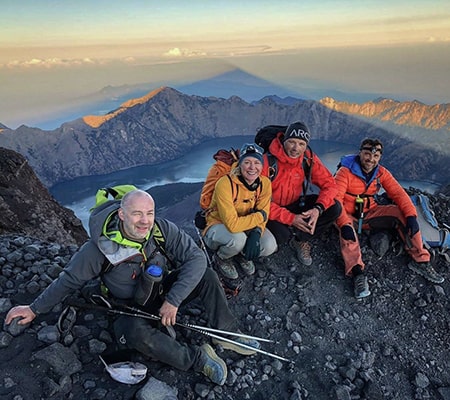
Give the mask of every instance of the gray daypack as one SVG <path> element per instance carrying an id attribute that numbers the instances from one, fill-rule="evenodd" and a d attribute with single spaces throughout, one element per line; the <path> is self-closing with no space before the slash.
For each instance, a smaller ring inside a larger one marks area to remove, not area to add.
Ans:
<path id="1" fill-rule="evenodd" d="M 423 242 L 428 250 L 432 250 L 445 257 L 447 262 L 450 262 L 450 257 L 447 251 L 450 246 L 450 234 L 449 229 L 450 227 L 445 224 L 440 224 L 437 220 L 429 199 L 426 195 L 418 193 L 410 195 L 412 201 L 416 208 L 418 217 L 417 218 L 421 233 Z"/>

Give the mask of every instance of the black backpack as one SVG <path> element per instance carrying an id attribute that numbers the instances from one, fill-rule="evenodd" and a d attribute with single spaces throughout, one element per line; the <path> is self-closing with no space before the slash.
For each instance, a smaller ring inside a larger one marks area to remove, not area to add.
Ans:
<path id="1" fill-rule="evenodd" d="M 272 141 L 276 136 L 280 132 L 285 132 L 288 126 L 286 125 L 268 125 L 263 127 L 258 130 L 255 136 L 255 143 L 262 147 L 267 154 L 269 151 L 269 147 Z"/>

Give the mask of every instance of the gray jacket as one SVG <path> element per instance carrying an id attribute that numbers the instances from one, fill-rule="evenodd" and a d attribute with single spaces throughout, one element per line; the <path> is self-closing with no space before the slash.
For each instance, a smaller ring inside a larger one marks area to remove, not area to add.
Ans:
<path id="1" fill-rule="evenodd" d="M 166 296 L 166 300 L 171 304 L 178 307 L 199 283 L 207 267 L 206 258 L 202 250 L 198 247 L 193 239 L 171 222 L 164 219 L 155 219 L 165 239 L 164 249 L 171 262 L 159 251 L 153 238 L 153 232 L 147 242 L 143 244 L 141 251 L 117 243 L 106 238 L 102 233 L 105 221 L 117 219 L 117 211 L 120 205 L 119 201 L 109 201 L 93 210 L 89 222 L 90 238 L 78 251 L 73 257 L 57 279 L 50 284 L 34 301 L 31 305 L 31 309 L 37 314 L 49 312 L 55 305 L 63 301 L 65 297 L 80 289 L 89 281 L 100 277 L 113 296 L 119 299 L 133 299 L 137 283 L 142 271 L 142 265 L 156 264 L 162 266 L 166 274 L 175 269 L 179 269 L 178 278 Z M 110 260 L 114 265 L 109 272 L 102 274 L 102 270 L 106 259 Z M 143 252 L 148 260 L 143 264 Z"/>

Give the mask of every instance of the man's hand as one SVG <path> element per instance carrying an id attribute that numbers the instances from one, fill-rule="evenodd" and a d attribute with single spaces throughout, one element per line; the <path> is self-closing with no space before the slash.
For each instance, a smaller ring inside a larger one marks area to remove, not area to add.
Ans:
<path id="1" fill-rule="evenodd" d="M 302 231 L 313 235 L 315 231 L 316 224 L 319 217 L 320 212 L 316 207 L 306 211 L 299 214 L 295 215 L 294 220 L 292 225 L 296 228 Z"/>
<path id="2" fill-rule="evenodd" d="M 5 322 L 8 326 L 12 321 L 12 320 L 18 317 L 22 317 L 21 318 L 18 322 L 19 325 L 24 325 L 31 322 L 31 321 L 35 319 L 36 315 L 31 309 L 30 306 L 17 306 L 10 309 L 10 310 L 7 314 L 5 320 Z"/>
<path id="3" fill-rule="evenodd" d="M 167 326 L 171 325 L 169 326 L 175 325 L 176 321 L 176 317 L 178 309 L 179 308 L 174 306 L 169 303 L 170 302 L 164 301 L 159 311 L 159 316 L 161 317 L 161 321 L 162 325 Z"/>

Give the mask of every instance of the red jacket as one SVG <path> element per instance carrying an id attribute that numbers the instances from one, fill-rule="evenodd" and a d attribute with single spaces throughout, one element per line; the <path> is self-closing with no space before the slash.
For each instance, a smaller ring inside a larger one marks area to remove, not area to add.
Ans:
<path id="1" fill-rule="evenodd" d="M 277 173 L 272 183 L 272 198 L 269 219 L 278 221 L 287 225 L 291 225 L 295 215 L 289 211 L 284 207 L 299 200 L 303 190 L 303 184 L 305 177 L 303 166 L 303 156 L 297 159 L 290 158 L 285 152 L 280 139 L 284 133 L 279 133 L 269 146 L 269 151 L 277 160 Z M 334 204 L 337 191 L 336 184 L 333 177 L 330 172 L 324 165 L 315 153 L 313 157 L 311 179 L 311 183 L 320 189 L 317 201 L 320 204 L 326 209 Z M 265 154 L 262 175 L 269 176 L 269 163 L 267 154 Z"/>
<path id="2" fill-rule="evenodd" d="M 416 210 L 410 198 L 403 188 L 385 167 L 378 165 L 374 174 L 369 183 L 365 182 L 357 156 L 351 155 L 343 157 L 341 161 L 342 165 L 337 172 L 335 178 L 338 190 L 337 198 L 341 203 L 343 207 L 340 217 L 336 221 L 339 227 L 352 223 L 355 210 L 355 200 L 357 195 L 363 195 L 364 201 L 364 213 L 378 206 L 374 200 L 373 196 L 379 192 L 382 187 L 385 190 L 388 196 L 399 208 L 405 217 L 412 216 L 417 216 Z"/>

